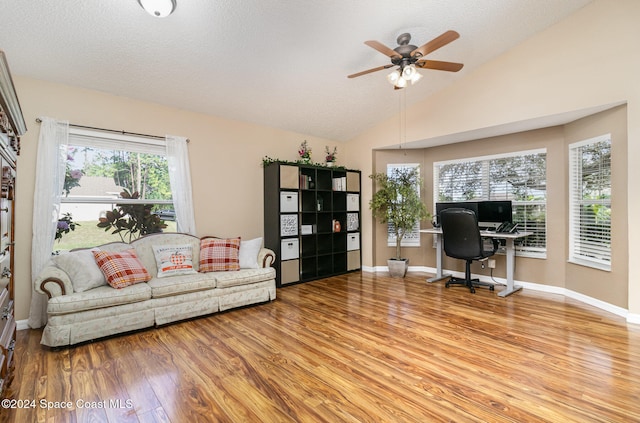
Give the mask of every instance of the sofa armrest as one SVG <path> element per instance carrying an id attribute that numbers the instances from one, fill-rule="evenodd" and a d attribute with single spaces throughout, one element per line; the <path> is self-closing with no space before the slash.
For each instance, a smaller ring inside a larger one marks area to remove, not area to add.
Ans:
<path id="1" fill-rule="evenodd" d="M 34 281 L 34 291 L 45 294 L 49 299 L 55 297 L 70 294 L 74 292 L 71 282 L 67 274 L 63 271 L 55 266 L 50 265 L 45 267 Z"/>
<path id="2" fill-rule="evenodd" d="M 266 248 L 261 248 L 258 255 L 258 265 L 263 268 L 271 267 L 274 264 L 275 260 L 275 253 L 273 250 Z"/>

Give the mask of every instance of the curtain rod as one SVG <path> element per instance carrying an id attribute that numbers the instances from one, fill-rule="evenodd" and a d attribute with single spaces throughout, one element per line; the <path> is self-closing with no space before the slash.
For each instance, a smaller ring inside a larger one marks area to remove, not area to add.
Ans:
<path id="1" fill-rule="evenodd" d="M 116 130 L 101 128 L 82 125 L 74 124 L 69 123 L 69 126 L 77 128 L 95 130 L 107 132 L 115 133 L 123 135 L 131 135 L 145 137 L 154 139 L 165 140 L 167 137 L 146 134 L 130 132 L 127 132 L 123 130 Z M 36 123 L 41 123 L 42 119 L 36 117 Z M 187 138 L 187 143 L 191 142 Z"/>

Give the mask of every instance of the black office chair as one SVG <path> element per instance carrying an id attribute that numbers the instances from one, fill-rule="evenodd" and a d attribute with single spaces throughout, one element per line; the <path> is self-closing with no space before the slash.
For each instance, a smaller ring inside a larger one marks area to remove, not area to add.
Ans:
<path id="1" fill-rule="evenodd" d="M 498 247 L 497 241 L 493 239 L 493 250 L 484 250 L 484 242 L 479 229 L 476 215 L 473 211 L 462 208 L 450 208 L 442 211 L 440 215 L 440 223 L 442 230 L 444 250 L 446 255 L 453 258 L 462 259 L 466 261 L 465 270 L 465 279 L 452 278 L 444 285 L 448 288 L 451 285 L 464 285 L 468 287 L 471 293 L 475 293 L 475 287 L 480 286 L 487 286 L 492 292 L 494 289 L 494 285 L 490 283 L 480 282 L 479 279 L 471 279 L 471 275 L 470 266 L 473 260 L 481 260 L 494 255 Z"/>

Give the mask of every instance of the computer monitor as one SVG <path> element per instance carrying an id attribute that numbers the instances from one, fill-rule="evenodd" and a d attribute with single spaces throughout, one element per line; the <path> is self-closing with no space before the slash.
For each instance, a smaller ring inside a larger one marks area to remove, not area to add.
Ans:
<path id="1" fill-rule="evenodd" d="M 469 202 L 465 201 L 463 202 L 440 202 L 436 203 L 436 213 L 435 222 L 439 227 L 440 219 L 440 215 L 441 211 L 450 208 L 462 208 L 472 210 L 478 216 L 478 202 Z"/>
<path id="2" fill-rule="evenodd" d="M 510 201 L 481 201 L 477 203 L 478 211 L 477 210 L 478 226 L 482 228 L 487 228 L 494 229 L 499 227 L 503 222 L 513 223 L 512 202 Z"/>
<path id="3" fill-rule="evenodd" d="M 439 225 L 441 211 L 448 208 L 463 208 L 471 210 L 476 214 L 478 221 L 478 226 L 483 229 L 497 229 L 503 222 L 513 223 L 512 206 L 512 201 L 465 201 L 463 202 L 442 202 L 436 203 L 436 218 L 435 222 Z"/>

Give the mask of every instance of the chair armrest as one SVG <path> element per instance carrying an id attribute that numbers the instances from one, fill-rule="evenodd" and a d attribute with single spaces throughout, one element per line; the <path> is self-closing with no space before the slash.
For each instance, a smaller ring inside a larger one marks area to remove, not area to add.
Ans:
<path id="1" fill-rule="evenodd" d="M 70 294 L 74 292 L 71 282 L 67 274 L 60 269 L 54 266 L 46 266 L 34 280 L 34 291 L 47 295 L 49 299 L 51 298 Z"/>
<path id="2" fill-rule="evenodd" d="M 271 267 L 274 264 L 275 260 L 275 253 L 273 250 L 266 248 L 261 248 L 258 255 L 258 265 L 263 268 Z"/>

